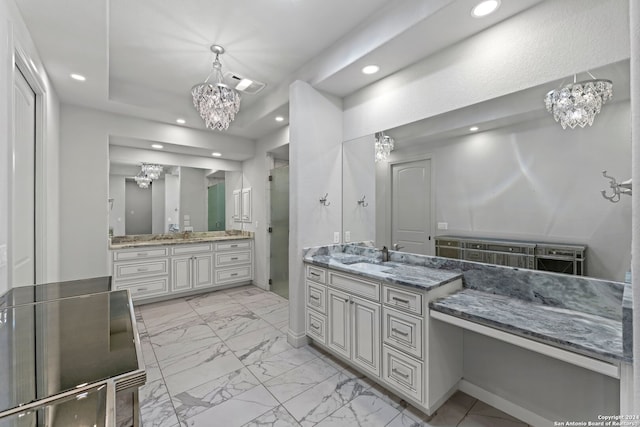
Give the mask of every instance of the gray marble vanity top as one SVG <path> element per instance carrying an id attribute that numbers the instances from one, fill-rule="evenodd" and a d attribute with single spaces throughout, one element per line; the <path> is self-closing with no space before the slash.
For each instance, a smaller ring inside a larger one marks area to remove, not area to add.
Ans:
<path id="1" fill-rule="evenodd" d="M 622 326 L 620 321 L 573 310 L 528 302 L 515 298 L 469 289 L 465 289 L 447 297 L 431 302 L 430 309 L 482 324 L 588 356 L 609 361 L 629 361 L 623 353 Z"/>
<path id="2" fill-rule="evenodd" d="M 230 230 L 226 231 L 196 232 L 161 234 L 153 234 L 114 236 L 110 239 L 109 248 L 113 250 L 118 249 L 132 248 L 152 246 L 158 246 L 175 245 L 191 243 L 209 242 L 229 240 L 253 239 L 253 232 L 245 232 L 237 230 Z"/>
<path id="3" fill-rule="evenodd" d="M 612 362 L 632 362 L 632 328 L 631 285 L 598 279 L 477 263 L 467 261 L 389 251 L 390 262 L 381 263 L 381 250 L 366 244 L 332 245 L 305 249 L 304 261 L 312 264 L 391 283 L 427 288 L 463 277 L 463 290 L 430 304 L 432 309 L 581 354 Z"/>
<path id="4" fill-rule="evenodd" d="M 354 254 L 342 253 L 307 255 L 303 261 L 316 265 L 384 282 L 426 289 L 432 289 L 440 286 L 462 277 L 462 272 L 447 270 L 435 269 L 423 266 L 410 265 L 393 261 L 389 262 L 384 262 L 372 257 Z"/>

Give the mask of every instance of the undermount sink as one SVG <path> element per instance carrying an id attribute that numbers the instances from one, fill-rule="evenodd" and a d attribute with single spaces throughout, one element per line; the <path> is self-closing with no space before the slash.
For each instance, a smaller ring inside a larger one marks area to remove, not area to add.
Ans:
<path id="1" fill-rule="evenodd" d="M 358 269 L 368 271 L 381 272 L 385 272 L 390 271 L 392 267 L 386 265 L 369 263 L 367 262 L 361 262 L 357 263 L 351 264 L 348 266 Z"/>

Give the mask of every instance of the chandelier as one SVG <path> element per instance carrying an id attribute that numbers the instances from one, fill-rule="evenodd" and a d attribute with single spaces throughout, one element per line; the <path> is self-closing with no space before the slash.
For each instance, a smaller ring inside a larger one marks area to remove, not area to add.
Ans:
<path id="1" fill-rule="evenodd" d="M 224 48 L 218 45 L 212 45 L 210 49 L 216 54 L 213 64 L 213 70 L 204 82 L 196 85 L 192 87 L 191 91 L 194 106 L 209 129 L 226 130 L 234 119 L 240 108 L 240 95 L 233 89 L 224 84 L 219 56 L 225 52 Z M 212 76 L 216 77 L 213 83 L 207 83 Z"/>
<path id="2" fill-rule="evenodd" d="M 389 136 L 384 134 L 384 132 L 376 132 L 375 135 L 375 161 L 377 162 L 382 161 L 388 159 L 390 154 L 394 149 L 394 145 L 395 141 Z"/>
<path id="3" fill-rule="evenodd" d="M 155 180 L 159 178 L 162 171 L 163 171 L 163 167 L 162 165 L 154 164 L 149 164 L 143 163 L 142 166 L 142 173 L 144 174 L 152 180 Z"/>
<path id="4" fill-rule="evenodd" d="M 151 182 L 151 178 L 146 175 L 142 170 L 139 174 L 134 177 L 134 179 L 139 187 L 144 189 L 149 188 Z"/>
<path id="5" fill-rule="evenodd" d="M 545 98 L 545 103 L 547 111 L 552 114 L 555 120 L 560 123 L 563 129 L 569 127 L 573 129 L 578 125 L 583 128 L 587 125 L 591 126 L 596 115 L 601 111 L 602 105 L 612 98 L 613 94 L 613 86 L 611 80 L 596 79 L 591 73 L 587 72 L 592 78 L 591 80 L 576 82 L 576 75 L 574 75 L 574 82 L 563 87 L 548 92 Z"/>

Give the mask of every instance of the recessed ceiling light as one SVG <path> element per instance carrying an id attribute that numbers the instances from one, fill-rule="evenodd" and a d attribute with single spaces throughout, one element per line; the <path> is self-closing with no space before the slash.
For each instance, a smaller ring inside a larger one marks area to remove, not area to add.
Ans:
<path id="1" fill-rule="evenodd" d="M 469 131 L 474 132 L 478 131 L 480 129 L 476 126 L 472 126 L 474 127 L 470 127 L 469 130 Z"/>
<path id="2" fill-rule="evenodd" d="M 275 120 L 279 122 L 280 122 L 284 121 L 284 117 L 280 116 L 276 116 L 278 117 L 275 117 Z"/>
<path id="3" fill-rule="evenodd" d="M 374 74 L 378 72 L 380 68 L 379 66 L 375 65 L 369 65 L 362 68 L 362 73 L 367 74 Z"/>
<path id="4" fill-rule="evenodd" d="M 479 3 L 472 9 L 471 14 L 472 16 L 477 18 L 486 16 L 494 12 L 500 5 L 500 0 L 486 0 Z"/>
<path id="5" fill-rule="evenodd" d="M 218 152 L 215 152 L 211 153 L 212 156 L 217 157 L 221 157 L 222 155 L 222 154 Z"/>
<path id="6" fill-rule="evenodd" d="M 185 119 L 179 118 L 177 120 L 176 118 L 176 123 L 180 124 L 184 124 L 186 123 Z"/>
<path id="7" fill-rule="evenodd" d="M 75 80 L 80 81 L 86 81 L 86 77 L 82 75 L 73 73 L 69 75 L 71 76 L 70 77 Z"/>
<path id="8" fill-rule="evenodd" d="M 253 82 L 252 80 L 244 78 L 242 78 L 235 88 L 236 90 L 243 91 L 247 89 Z"/>
<path id="9" fill-rule="evenodd" d="M 164 147 L 160 144 L 152 144 L 151 147 L 155 149 L 161 149 Z"/>

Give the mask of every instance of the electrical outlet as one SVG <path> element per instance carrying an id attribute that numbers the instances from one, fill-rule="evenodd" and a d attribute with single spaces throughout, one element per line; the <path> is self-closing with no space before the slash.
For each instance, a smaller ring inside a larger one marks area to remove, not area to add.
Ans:
<path id="1" fill-rule="evenodd" d="M 340 243 L 340 233 L 339 231 L 335 231 L 333 237 L 333 243 L 338 244 L 336 243 Z"/>
<path id="2" fill-rule="evenodd" d="M 446 222 L 438 222 L 437 224 L 437 228 L 440 230 L 447 230 L 448 228 L 448 223 Z"/>
<path id="3" fill-rule="evenodd" d="M 344 237 L 345 243 L 349 243 L 351 240 L 351 235 L 350 231 L 345 231 L 345 235 Z"/>

